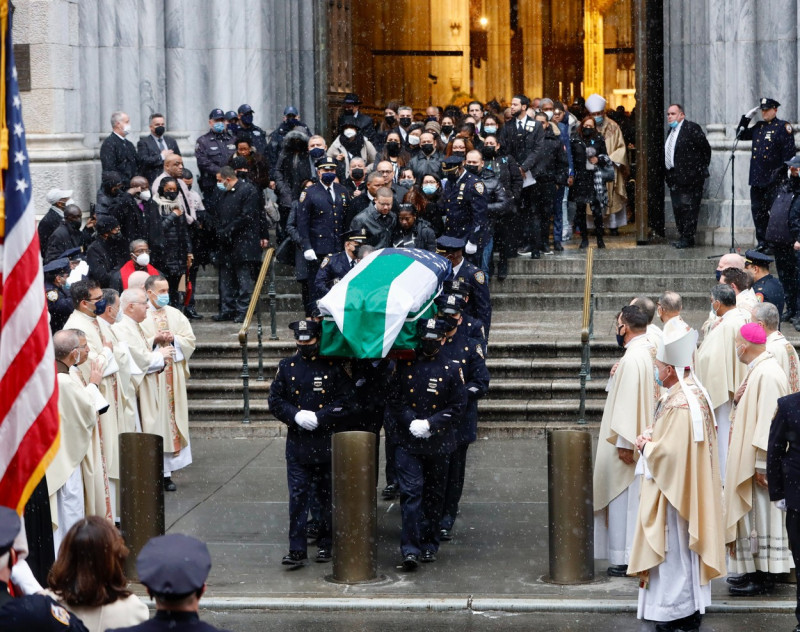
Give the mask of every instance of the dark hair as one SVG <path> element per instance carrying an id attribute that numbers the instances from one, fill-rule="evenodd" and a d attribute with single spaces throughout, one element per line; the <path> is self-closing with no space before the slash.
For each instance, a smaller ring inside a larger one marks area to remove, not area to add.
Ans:
<path id="1" fill-rule="evenodd" d="M 732 307 L 736 305 L 736 293 L 730 285 L 720 283 L 714 286 L 711 291 L 711 295 L 712 299 L 720 302 L 723 306 Z"/>
<path id="2" fill-rule="evenodd" d="M 236 143 L 237 147 L 240 143 L 247 143 L 248 146 L 252 146 L 251 140 L 248 136 L 244 135 L 239 135 L 236 139 Z"/>
<path id="3" fill-rule="evenodd" d="M 639 307 L 645 314 L 648 320 L 648 324 L 653 321 L 656 310 L 656 304 L 649 297 L 643 296 L 639 296 L 632 300 L 632 305 Z"/>
<path id="4" fill-rule="evenodd" d="M 685 115 L 684 109 L 682 105 L 678 103 L 672 103 L 667 107 L 673 107 L 671 106 L 677 107 L 680 113 L 684 113 Z"/>
<path id="5" fill-rule="evenodd" d="M 416 216 L 417 210 L 413 204 L 409 202 L 405 202 L 400 204 L 398 208 L 398 216 L 400 212 L 409 212 Z M 406 198 L 408 195 L 406 193 Z"/>
<path id="6" fill-rule="evenodd" d="M 166 117 L 162 114 L 157 112 L 155 112 L 151 114 L 149 118 L 149 122 L 151 122 L 156 118 L 164 118 Z"/>
<path id="7" fill-rule="evenodd" d="M 91 295 L 91 290 L 95 289 L 99 287 L 96 281 L 90 278 L 85 278 L 70 285 L 70 292 L 73 303 L 76 308 L 83 301 L 89 300 Z"/>
<path id="8" fill-rule="evenodd" d="M 641 332 L 647 329 L 648 322 L 646 314 L 636 305 L 627 305 L 619 312 L 619 318 L 623 324 L 627 325 L 633 332 Z"/>
<path id="9" fill-rule="evenodd" d="M 160 181 L 157 193 L 158 191 L 158 195 L 163 197 L 166 185 L 170 183 L 174 183 L 178 187 L 176 178 L 170 176 L 166 176 Z"/>
<path id="10" fill-rule="evenodd" d="M 219 175 L 224 179 L 232 178 L 236 176 L 235 172 L 232 167 L 227 165 L 222 167 L 219 171 Z"/>
<path id="11" fill-rule="evenodd" d="M 193 179 L 193 173 L 188 169 L 184 168 L 182 173 L 181 176 L 182 179 Z"/>
<path id="12" fill-rule="evenodd" d="M 740 292 L 751 288 L 753 284 L 753 280 L 749 273 L 743 270 L 736 268 L 731 267 L 723 269 L 721 276 L 725 278 L 725 283 L 729 285 L 735 285 Z"/>
<path id="13" fill-rule="evenodd" d="M 530 104 L 530 99 L 526 96 L 522 94 L 517 94 L 512 97 L 512 101 L 516 97 L 520 102 L 522 106 L 527 108 Z"/>
<path id="14" fill-rule="evenodd" d="M 467 110 L 469 110 L 470 106 L 474 105 L 478 105 L 482 110 L 484 107 L 484 106 L 480 101 L 474 100 L 467 104 Z"/>
<path id="15" fill-rule="evenodd" d="M 152 290 L 155 283 L 161 281 L 168 281 L 164 276 L 160 274 L 155 274 L 157 275 L 152 275 L 148 277 L 145 281 L 144 287 L 145 291 Z"/>
<path id="16" fill-rule="evenodd" d="M 124 564 L 129 552 L 121 536 L 112 523 L 98 516 L 89 516 L 76 523 L 70 528 L 60 546 L 58 556 L 48 575 L 47 581 L 49 586 L 63 601 L 67 606 L 97 607 L 111 603 L 132 594 L 127 588 L 128 582 L 124 572 Z"/>

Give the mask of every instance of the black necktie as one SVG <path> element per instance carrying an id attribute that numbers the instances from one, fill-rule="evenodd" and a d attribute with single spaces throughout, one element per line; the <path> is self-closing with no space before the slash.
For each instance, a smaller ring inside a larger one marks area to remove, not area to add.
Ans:
<path id="1" fill-rule="evenodd" d="M 523 131 L 523 125 L 521 120 L 518 120 L 518 129 L 519 131 Z"/>
<path id="2" fill-rule="evenodd" d="M 350 262 L 350 267 L 351 269 L 355 267 L 356 261 L 353 259 L 351 259 Z"/>

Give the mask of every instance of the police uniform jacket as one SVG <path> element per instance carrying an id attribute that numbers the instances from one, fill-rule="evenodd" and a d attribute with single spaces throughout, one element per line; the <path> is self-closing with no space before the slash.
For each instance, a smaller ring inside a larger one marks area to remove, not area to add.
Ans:
<path id="1" fill-rule="evenodd" d="M 485 184 L 478 177 L 464 171 L 456 182 L 443 181 L 443 191 L 440 203 L 444 217 L 444 235 L 462 238 L 476 245 L 480 245 L 487 225 L 487 198 L 485 194 Z"/>
<path id="2" fill-rule="evenodd" d="M 451 273 L 447 280 L 466 281 L 472 288 L 472 293 L 467 304 L 466 310 L 468 314 L 480 320 L 484 324 L 486 337 L 488 339 L 491 323 L 492 309 L 488 284 L 485 273 L 464 258 L 456 273 Z"/>
<path id="3" fill-rule="evenodd" d="M 151 133 L 140 138 L 137 144 L 137 161 L 139 174 L 147 178 L 148 183 L 152 185 L 155 179 L 162 173 L 164 160 L 161 155 L 162 150 L 159 146 L 158 141 Z M 181 155 L 177 142 L 173 137 L 164 134 L 161 138 L 164 144 L 166 149 L 172 150 L 175 155 Z"/>
<path id="4" fill-rule="evenodd" d="M 355 359 L 344 364 L 344 369 L 350 376 L 354 386 L 355 394 L 348 421 L 337 425 L 336 432 L 352 430 L 379 433 L 383 423 L 388 393 L 394 369 L 393 361 L 385 358 L 381 360 L 365 359 Z"/>
<path id="5" fill-rule="evenodd" d="M 367 243 L 378 249 L 392 246 L 392 234 L 397 224 L 397 216 L 390 210 L 387 214 L 383 215 L 379 213 L 373 204 L 369 206 L 355 217 L 350 224 L 350 230 L 355 230 L 366 229 L 367 233 Z"/>
<path id="6" fill-rule="evenodd" d="M 448 358 L 440 352 L 431 359 L 421 355 L 414 361 L 401 361 L 397 364 L 387 405 L 387 428 L 397 443 L 413 454 L 449 454 L 454 451 L 457 445 L 455 430 L 463 415 L 467 399 L 463 376 L 460 364 Z M 428 439 L 416 438 L 410 431 L 410 423 L 416 419 L 425 419 L 429 422 L 431 435 Z"/>
<path id="7" fill-rule="evenodd" d="M 74 309 L 71 297 L 63 288 L 57 286 L 51 282 L 45 281 L 44 286 L 47 303 L 48 311 L 50 315 L 50 326 L 53 333 L 62 329 Z"/>
<path id="8" fill-rule="evenodd" d="M 318 182 L 308 188 L 300 194 L 300 202 L 297 212 L 297 227 L 302 243 L 303 251 L 313 249 L 319 257 L 342 250 L 342 236 L 345 230 L 344 218 L 350 202 L 347 190 L 336 182 L 331 185 L 334 193 L 335 203 L 328 189 L 322 183 Z"/>
<path id="9" fill-rule="evenodd" d="M 739 124 L 743 129 L 740 136 L 741 140 L 752 140 L 752 150 L 749 177 L 749 185 L 762 187 L 771 185 L 778 181 L 785 168 L 784 162 L 790 160 L 796 153 L 793 130 L 790 123 L 776 118 L 769 122 L 759 120 L 753 127 L 748 127 L 750 120 L 743 116 Z"/>
<path id="10" fill-rule="evenodd" d="M 766 470 L 770 500 L 775 501 L 785 498 L 787 509 L 800 510 L 800 393 L 795 393 L 778 399 L 776 414 L 770 425 Z"/>
<path id="11" fill-rule="evenodd" d="M 199 186 L 204 190 L 209 189 L 216 186 L 216 175 L 222 167 L 227 165 L 230 158 L 236 149 L 232 135 L 228 132 L 218 133 L 211 130 L 197 139 L 195 149 L 196 160 L 200 171 Z"/>
<path id="12" fill-rule="evenodd" d="M 354 267 L 355 259 L 351 259 L 345 251 L 342 251 L 333 255 L 325 257 L 320 264 L 315 281 L 316 291 L 316 295 L 322 297 Z"/>
<path id="13" fill-rule="evenodd" d="M 137 173 L 137 156 L 136 149 L 132 143 L 126 138 L 122 138 L 113 132 L 102 142 L 100 150 L 100 158 L 103 172 L 113 171 L 118 173 L 121 177 L 123 182 L 126 187 L 130 181 Z"/>
<path id="14" fill-rule="evenodd" d="M 452 337 L 447 338 L 440 353 L 452 361 L 460 364 L 464 378 L 467 397 L 467 402 L 462 419 L 456 426 L 456 439 L 459 444 L 472 443 L 477 439 L 478 400 L 486 394 L 489 388 L 490 376 L 485 361 L 484 347 L 479 339 L 470 336 L 470 332 L 463 328 L 463 321 L 456 330 Z"/>
<path id="15" fill-rule="evenodd" d="M 262 251 L 260 240 L 268 238 L 267 220 L 263 208 L 263 196 L 252 183 L 240 179 L 230 190 L 221 193 L 217 203 L 217 233 L 220 249 L 226 257 L 230 256 L 234 263 L 261 261 Z"/>
<path id="16" fill-rule="evenodd" d="M 246 128 L 240 126 L 236 134 L 236 138 L 246 137 L 256 152 L 262 156 L 267 156 L 268 146 L 268 135 L 263 129 L 256 125 L 253 124 Z"/>
<path id="17" fill-rule="evenodd" d="M 346 420 L 350 414 L 349 406 L 353 396 L 352 383 L 338 362 L 318 357 L 307 360 L 298 353 L 280 361 L 276 375 L 271 385 L 268 400 L 270 412 L 280 421 L 288 426 L 286 456 L 295 458 L 302 463 L 325 463 L 331 460 L 331 437 L 338 424 Z M 318 426 L 312 431 L 305 430 L 294 421 L 295 415 L 301 410 L 313 411 L 317 416 Z"/>
<path id="18" fill-rule="evenodd" d="M 417 217 L 410 231 L 404 231 L 398 223 L 394 230 L 392 237 L 392 247 L 399 248 L 416 248 L 426 250 L 432 252 L 436 252 L 436 235 L 431 223 L 424 219 Z"/>
<path id="19" fill-rule="evenodd" d="M 780 281 L 769 273 L 760 279 L 754 282 L 752 288 L 760 302 L 764 302 L 771 303 L 777 307 L 779 315 L 783 313 L 784 304 L 785 300 L 783 287 Z"/>
<path id="20" fill-rule="evenodd" d="M 227 632 L 221 629 L 200 620 L 197 612 L 177 612 L 162 610 L 156 610 L 154 617 L 149 620 L 134 626 L 109 630 L 106 632 Z"/>
<path id="21" fill-rule="evenodd" d="M 459 326 L 459 330 L 462 334 L 466 334 L 468 338 L 473 339 L 481 344 L 484 352 L 484 357 L 486 356 L 488 344 L 484 325 L 481 320 L 465 312 L 461 313 L 462 321 Z"/>

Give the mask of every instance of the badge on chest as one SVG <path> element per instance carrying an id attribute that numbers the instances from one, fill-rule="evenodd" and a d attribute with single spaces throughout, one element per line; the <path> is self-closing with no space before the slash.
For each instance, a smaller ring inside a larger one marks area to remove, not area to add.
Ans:
<path id="1" fill-rule="evenodd" d="M 323 377 L 321 376 L 315 376 L 313 380 L 313 391 L 316 392 L 323 392 Z"/>
<path id="2" fill-rule="evenodd" d="M 427 388 L 427 392 L 436 393 L 437 393 L 438 382 L 436 378 L 430 378 L 428 384 Z"/>

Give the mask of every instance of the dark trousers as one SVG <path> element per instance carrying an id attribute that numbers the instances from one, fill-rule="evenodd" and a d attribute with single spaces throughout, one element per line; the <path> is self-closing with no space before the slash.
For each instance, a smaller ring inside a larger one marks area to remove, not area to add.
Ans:
<path id="1" fill-rule="evenodd" d="M 563 230 L 563 200 L 566 187 L 564 186 L 557 186 L 554 190 L 554 194 L 552 206 L 553 220 L 553 239 L 554 243 L 561 243 Z"/>
<path id="2" fill-rule="evenodd" d="M 449 455 L 433 454 L 412 454 L 399 445 L 396 450 L 396 464 L 400 495 L 402 524 L 401 541 L 401 552 L 403 556 L 410 554 L 418 555 L 424 550 L 436 552 L 439 547 L 439 531 L 444 505 L 444 493 L 449 465 Z"/>
<path id="3" fill-rule="evenodd" d="M 452 529 L 458 512 L 460 499 L 462 495 L 465 476 L 466 459 L 469 443 L 461 443 L 450 456 L 449 468 L 445 493 L 444 514 L 441 523 L 441 529 Z"/>
<path id="4" fill-rule="evenodd" d="M 307 271 L 308 295 L 307 303 L 305 303 L 305 309 L 307 316 L 313 313 L 317 306 L 317 300 L 323 297 L 317 294 L 315 281 L 323 256 L 317 255 L 317 259 L 313 261 L 306 261 Z"/>
<path id="5" fill-rule="evenodd" d="M 786 309 L 790 314 L 798 314 L 798 267 L 798 260 L 800 252 L 795 252 L 792 245 L 784 244 L 773 244 L 776 267 L 780 281 L 784 289 L 784 294 Z"/>
<path id="6" fill-rule="evenodd" d="M 219 311 L 223 314 L 242 315 L 247 311 L 254 285 L 252 270 L 253 264 L 246 262 L 232 262 L 226 257 L 221 257 L 219 261 L 219 288 L 221 307 Z"/>
<path id="7" fill-rule="evenodd" d="M 193 263 L 190 269 L 189 276 L 189 281 L 191 282 L 192 292 L 191 296 L 188 302 L 188 307 L 195 307 L 195 303 L 197 290 L 197 276 L 200 265 L 195 263 Z"/>
<path id="8" fill-rule="evenodd" d="M 289 548 L 293 551 L 307 551 L 306 527 L 313 486 L 319 503 L 319 535 L 317 539 L 317 547 L 330 549 L 332 543 L 331 526 L 332 519 L 331 512 L 331 463 L 308 464 L 300 463 L 293 457 L 287 455 L 287 477 L 289 493 L 289 511 L 290 515 Z"/>
<path id="9" fill-rule="evenodd" d="M 759 246 L 766 245 L 766 232 L 769 220 L 770 210 L 776 196 L 777 190 L 776 185 L 768 185 L 766 186 L 751 186 L 750 190 L 751 206 L 751 212 L 755 229 L 757 243 Z"/>
<path id="10" fill-rule="evenodd" d="M 800 563 L 800 510 L 792 509 L 787 509 L 786 516 L 786 526 L 789 544 L 796 569 Z M 797 604 L 795 612 L 798 622 L 800 622 L 800 582 L 798 582 L 796 588 L 796 596 Z"/>
<path id="11" fill-rule="evenodd" d="M 162 274 L 168 282 L 170 301 L 170 306 L 171 306 L 182 311 L 184 294 L 183 292 L 179 292 L 178 289 L 183 272 L 172 272 L 168 271 L 162 271 Z"/>
<path id="12" fill-rule="evenodd" d="M 384 438 L 385 460 L 385 477 L 387 485 L 397 484 L 396 457 L 396 452 L 397 446 L 396 444 L 387 433 Z"/>
<path id="13" fill-rule="evenodd" d="M 524 210 L 525 208 L 524 230 L 530 244 L 532 252 L 539 252 L 548 250 L 549 232 L 549 220 L 552 209 L 555 184 L 548 182 L 538 182 L 523 189 Z"/>
<path id="14" fill-rule="evenodd" d="M 595 227 L 595 231 L 598 236 L 602 236 L 604 229 L 603 207 L 598 200 L 592 200 L 589 205 L 593 216 Z M 578 208 L 576 212 L 576 220 L 582 236 L 582 240 L 588 240 L 587 217 L 586 212 L 583 204 L 578 204 Z"/>
<path id="15" fill-rule="evenodd" d="M 698 187 L 687 188 L 681 187 L 670 187 L 670 193 L 675 220 L 680 239 L 692 243 L 694 242 L 702 197 L 703 190 L 702 185 Z"/>

